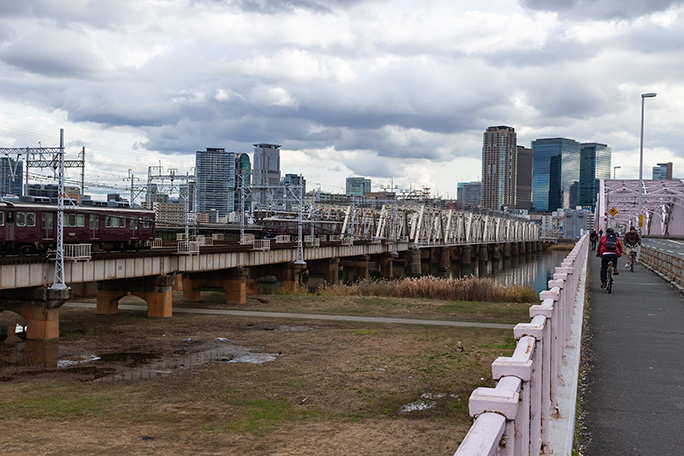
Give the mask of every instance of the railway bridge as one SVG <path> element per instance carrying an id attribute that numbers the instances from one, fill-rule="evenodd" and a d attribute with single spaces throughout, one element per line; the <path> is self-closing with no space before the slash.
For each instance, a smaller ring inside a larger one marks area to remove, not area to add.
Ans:
<path id="1" fill-rule="evenodd" d="M 540 240 L 538 226 L 527 220 L 496 214 L 468 213 L 424 207 L 404 207 L 400 209 L 396 207 L 377 210 L 347 208 L 339 235 L 299 236 L 295 241 L 289 236 L 279 236 L 273 240 L 257 239 L 244 235 L 239 243 L 202 238 L 178 240 L 170 248 L 169 243 L 157 242 L 151 249 L 139 252 L 90 254 L 85 245 L 71 245 L 64 264 L 64 278 L 68 288 L 60 290 L 50 287 L 56 263 L 42 258 L 3 258 L 0 262 L 0 311 L 9 310 L 17 313 L 27 320 L 27 337 L 31 339 L 50 339 L 59 337 L 59 307 L 76 293 L 86 290 L 97 295 L 97 314 L 114 314 L 118 312 L 118 301 L 128 294 L 136 295 L 148 303 L 148 317 L 172 317 L 171 290 L 182 290 L 184 300 L 199 301 L 199 289 L 209 286 L 225 289 L 227 304 L 245 304 L 248 291 L 253 290 L 260 277 L 274 276 L 286 286 L 301 283 L 303 274 L 308 271 L 322 273 L 326 283 L 367 278 L 372 267 L 384 277 L 392 277 L 394 264 L 401 261 L 412 274 L 421 274 L 425 265 L 433 264 L 446 271 L 453 262 L 465 263 L 512 256 L 545 248 L 549 241 Z"/>

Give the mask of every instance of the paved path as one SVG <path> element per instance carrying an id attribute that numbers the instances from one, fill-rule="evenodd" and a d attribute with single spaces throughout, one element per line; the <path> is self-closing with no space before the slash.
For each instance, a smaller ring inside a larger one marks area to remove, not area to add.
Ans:
<path id="1" fill-rule="evenodd" d="M 588 346 L 591 358 L 591 366 L 586 379 L 582 407 L 586 414 L 583 424 L 589 434 L 587 447 L 582 452 L 582 456 L 684 455 L 684 299 L 666 283 L 642 266 L 637 265 L 633 274 L 624 268 L 625 256 L 620 259 L 620 275 L 616 277 L 612 295 L 599 287 L 600 259 L 590 256 L 588 294 Z"/>
<path id="2" fill-rule="evenodd" d="M 242 316 L 264 318 L 307 319 L 335 321 L 347 321 L 377 323 L 392 323 L 420 325 L 464 327 L 471 327 L 495 329 L 513 329 L 515 325 L 509 324 L 486 323 L 437 320 L 408 319 L 400 318 L 355 316 L 339 315 L 311 314 L 288 313 L 259 311 L 249 311 L 214 309 L 192 308 L 185 308 L 173 307 L 173 313 L 192 313 L 222 315 Z M 95 308 L 95 303 L 68 302 L 63 306 L 68 307 Z M 143 305 L 119 305 L 118 308 L 122 310 L 135 310 L 146 311 L 147 306 Z"/>
<path id="3" fill-rule="evenodd" d="M 644 238 L 642 241 L 642 245 L 646 246 L 651 248 L 677 257 L 684 258 L 684 240 L 660 239 L 648 239 Z"/>

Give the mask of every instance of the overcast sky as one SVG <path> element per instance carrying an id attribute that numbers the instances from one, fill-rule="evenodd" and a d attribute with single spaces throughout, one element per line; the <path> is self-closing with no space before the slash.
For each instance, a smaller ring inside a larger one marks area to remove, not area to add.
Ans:
<path id="1" fill-rule="evenodd" d="M 650 178 L 655 163 L 673 161 L 676 176 L 684 176 L 684 2 L 665 0 L 404 0 L 21 0 L 0 0 L 0 147 L 58 146 L 59 128 L 66 130 L 67 158 L 74 158 L 83 145 L 87 155 L 86 181 L 124 186 L 129 169 L 145 183 L 149 165 L 159 165 L 186 174 L 194 165 L 194 152 L 211 146 L 237 152 L 252 152 L 254 143 L 280 143 L 282 173 L 303 173 L 309 188 L 319 182 L 324 191 L 342 192 L 346 176 L 371 177 L 374 191 L 392 181 L 402 189 L 430 186 L 432 194 L 454 197 L 457 182 L 481 179 L 482 133 L 491 125 L 509 125 L 516 129 L 520 146 L 544 137 L 567 137 L 582 142 L 599 142 L 611 145 L 618 178 L 638 178 L 641 93 L 658 92 L 657 98 L 646 99 L 644 176 Z"/>

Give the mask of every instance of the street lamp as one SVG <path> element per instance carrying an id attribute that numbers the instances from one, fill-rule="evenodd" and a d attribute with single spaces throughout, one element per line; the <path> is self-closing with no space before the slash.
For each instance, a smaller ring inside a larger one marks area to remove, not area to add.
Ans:
<path id="1" fill-rule="evenodd" d="M 639 178 L 638 206 L 638 225 L 640 229 L 643 227 L 642 200 L 643 184 L 643 141 L 644 119 L 644 112 L 645 98 L 651 98 L 656 97 L 657 93 L 645 93 L 641 95 L 642 102 L 641 107 L 641 119 L 640 142 L 640 155 Z"/>
<path id="2" fill-rule="evenodd" d="M 614 173 L 613 180 L 617 179 L 616 178 L 616 170 L 622 167 L 620 166 L 614 166 Z"/>

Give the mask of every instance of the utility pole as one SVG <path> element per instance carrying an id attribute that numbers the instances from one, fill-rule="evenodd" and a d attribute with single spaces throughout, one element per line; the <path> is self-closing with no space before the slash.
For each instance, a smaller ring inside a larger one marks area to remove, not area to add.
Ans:
<path id="1" fill-rule="evenodd" d="M 58 197 L 57 220 L 57 249 L 54 273 L 54 280 L 51 289 L 60 290 L 68 288 L 65 284 L 64 279 L 63 230 L 64 206 L 64 195 L 65 191 L 64 184 L 64 130 L 60 128 L 60 142 L 58 158 L 59 162 L 59 178 Z"/>

